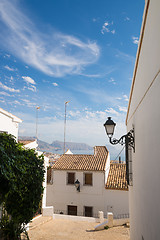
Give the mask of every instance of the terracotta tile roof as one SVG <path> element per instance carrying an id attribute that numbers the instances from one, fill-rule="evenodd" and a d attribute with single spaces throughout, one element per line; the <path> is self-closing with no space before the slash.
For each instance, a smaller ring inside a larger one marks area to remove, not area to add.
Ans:
<path id="1" fill-rule="evenodd" d="M 98 146 L 94 147 L 94 155 L 82 155 L 74 154 L 70 155 L 63 154 L 58 160 L 52 167 L 53 169 L 62 170 L 75 170 L 94 171 L 104 171 L 105 169 L 106 164 L 108 155 L 109 153 L 106 147 L 104 146 Z"/>
<path id="2" fill-rule="evenodd" d="M 18 140 L 18 142 L 23 144 L 24 145 L 28 144 L 35 141 L 36 140 Z"/>
<path id="3" fill-rule="evenodd" d="M 126 164 L 122 163 L 121 164 L 119 163 L 111 163 L 106 185 L 106 189 L 110 189 L 125 190 L 126 190 L 127 192 L 128 188 L 126 177 Z"/>

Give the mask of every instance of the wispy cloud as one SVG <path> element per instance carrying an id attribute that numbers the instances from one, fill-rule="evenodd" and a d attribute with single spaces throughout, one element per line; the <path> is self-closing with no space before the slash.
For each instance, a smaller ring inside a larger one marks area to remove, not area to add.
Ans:
<path id="1" fill-rule="evenodd" d="M 128 102 L 129 100 L 128 96 L 127 95 L 123 95 L 124 100 Z"/>
<path id="2" fill-rule="evenodd" d="M 116 115 L 118 116 L 119 114 L 119 112 L 118 112 L 112 108 L 109 108 L 105 110 L 106 112 L 111 114 Z"/>
<path id="3" fill-rule="evenodd" d="M 126 113 L 127 111 L 127 107 L 125 107 L 117 106 L 119 107 L 119 111 L 124 112 Z"/>
<path id="4" fill-rule="evenodd" d="M 109 23 L 108 21 L 105 21 L 102 27 L 101 32 L 103 34 L 107 32 L 107 33 L 112 32 L 110 33 L 115 34 L 115 29 L 112 29 L 111 31 L 110 26 L 113 25 L 113 22 Z"/>
<path id="5" fill-rule="evenodd" d="M 52 82 L 53 86 L 57 87 L 58 85 L 58 84 L 54 82 L 53 84 Z"/>
<path id="6" fill-rule="evenodd" d="M 12 102 L 16 105 L 23 105 L 25 104 L 21 104 L 23 103 L 17 100 L 15 100 Z"/>
<path id="7" fill-rule="evenodd" d="M 0 86 L 1 88 L 10 92 L 20 92 L 20 90 L 18 89 L 11 88 L 5 85 L 1 82 L 0 81 Z"/>
<path id="8" fill-rule="evenodd" d="M 33 91 L 31 92 L 36 92 L 37 90 L 38 89 L 34 86 L 32 84 L 29 88 L 28 86 L 28 90 Z"/>
<path id="9" fill-rule="evenodd" d="M 115 79 L 111 78 L 109 79 L 111 80 L 107 81 L 115 85 L 116 83 Z"/>
<path id="10" fill-rule="evenodd" d="M 134 57 L 131 55 L 121 51 L 117 49 L 115 49 L 116 52 L 115 57 L 120 58 L 125 61 L 133 62 L 134 64 L 135 60 L 135 57 Z"/>
<path id="11" fill-rule="evenodd" d="M 101 78 L 103 76 L 100 74 L 90 74 L 80 73 L 79 75 L 86 77 L 93 78 Z"/>
<path id="12" fill-rule="evenodd" d="M 11 96 L 11 95 L 5 92 L 0 92 L 0 95 L 7 96 Z"/>
<path id="13" fill-rule="evenodd" d="M 24 15 L 17 5 L 17 1 L 1 0 L 0 5 L 0 16 L 1 24 L 3 27 L 3 33 L 0 37 L 1 44 L 5 45 L 6 49 L 7 49 L 22 60 L 28 65 L 30 65 L 49 75 L 54 76 L 60 77 L 69 74 L 76 74 L 82 71 L 82 67 L 95 62 L 98 58 L 100 54 L 100 49 L 96 42 L 88 41 L 85 42 L 73 36 L 66 35 L 56 32 L 55 30 L 49 33 L 45 32 L 46 33 L 39 32 L 39 31 L 28 17 Z"/>
<path id="14" fill-rule="evenodd" d="M 5 66 L 4 67 L 4 68 L 10 71 L 15 71 L 15 69 L 10 67 L 7 65 Z"/>
<path id="15" fill-rule="evenodd" d="M 139 42 L 139 38 L 134 36 L 132 36 L 132 41 L 134 44 L 138 44 Z"/>
<path id="16" fill-rule="evenodd" d="M 27 99 L 21 99 L 21 100 L 25 106 L 26 104 L 27 106 L 32 108 L 36 106 L 36 103 L 33 102 Z"/>
<path id="17" fill-rule="evenodd" d="M 22 77 L 27 84 L 31 84 L 35 85 L 36 84 L 34 80 L 30 77 L 26 76 L 22 76 Z"/>
<path id="18" fill-rule="evenodd" d="M 124 20 L 125 21 L 130 21 L 130 18 L 126 16 Z"/>
<path id="19" fill-rule="evenodd" d="M 24 86 L 24 89 L 27 89 L 31 91 L 36 92 L 36 89 L 37 91 L 35 84 L 36 86 L 36 83 L 31 77 L 27 76 L 22 76 L 22 79 L 26 82 L 28 86 L 26 86 L 28 87 Z"/>
<path id="20" fill-rule="evenodd" d="M 5 59 L 6 57 L 9 58 L 12 56 L 9 54 L 5 54 L 4 57 Z"/>

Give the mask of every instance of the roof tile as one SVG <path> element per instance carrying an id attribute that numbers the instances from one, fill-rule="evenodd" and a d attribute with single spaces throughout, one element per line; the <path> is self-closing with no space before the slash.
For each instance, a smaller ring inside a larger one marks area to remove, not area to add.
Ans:
<path id="1" fill-rule="evenodd" d="M 126 178 L 126 164 L 122 163 L 111 163 L 110 166 L 110 168 L 107 181 L 106 185 L 106 189 L 110 189 L 125 190 L 127 191 L 128 190 L 128 186 Z"/>
<path id="2" fill-rule="evenodd" d="M 75 154 L 69 155 L 63 154 L 58 160 L 52 167 L 53 169 L 62 170 L 75 170 L 94 171 L 104 171 L 105 169 L 106 164 L 108 155 L 109 153 L 106 147 L 104 146 L 98 146 L 94 147 L 94 155 L 83 155 Z"/>

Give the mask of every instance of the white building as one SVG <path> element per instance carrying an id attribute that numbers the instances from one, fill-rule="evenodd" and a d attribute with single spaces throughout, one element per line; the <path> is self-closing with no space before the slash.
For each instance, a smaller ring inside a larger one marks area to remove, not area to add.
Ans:
<path id="1" fill-rule="evenodd" d="M 38 146 L 37 140 L 36 139 L 34 140 L 17 140 L 24 145 L 26 149 L 35 149 L 36 150 Z"/>
<path id="2" fill-rule="evenodd" d="M 160 239 L 160 225 L 159 221 L 160 211 L 160 186 L 159 188 L 160 180 L 160 30 L 159 26 L 160 20 L 160 0 L 146 0 L 142 26 L 135 66 L 130 96 L 127 116 L 126 120 L 128 132 L 134 124 L 135 134 L 135 153 L 132 153 L 132 162 L 133 186 L 129 186 L 130 223 L 131 227 L 130 230 L 131 240 L 156 240 Z"/>
<path id="3" fill-rule="evenodd" d="M 18 138 L 18 129 L 19 123 L 23 122 L 22 121 L 21 119 L 10 113 L 6 111 L 1 108 L 0 109 L 0 132 L 5 132 L 9 134 L 11 134 L 16 137 L 16 141 Z"/>
<path id="4" fill-rule="evenodd" d="M 47 206 L 54 206 L 54 213 L 61 213 L 70 215 L 89 216 L 97 217 L 99 211 L 103 211 L 106 217 L 107 211 L 112 211 L 115 216 L 116 216 L 129 213 L 128 200 L 128 189 L 127 184 L 125 178 L 125 164 L 110 164 L 110 158 L 109 153 L 106 147 L 102 146 L 98 146 L 94 148 L 94 155 L 85 155 L 65 154 L 61 156 L 58 160 L 52 167 L 51 172 L 52 178 L 47 187 Z M 79 192 L 75 186 L 75 181 L 78 180 L 80 184 L 80 190 Z"/>

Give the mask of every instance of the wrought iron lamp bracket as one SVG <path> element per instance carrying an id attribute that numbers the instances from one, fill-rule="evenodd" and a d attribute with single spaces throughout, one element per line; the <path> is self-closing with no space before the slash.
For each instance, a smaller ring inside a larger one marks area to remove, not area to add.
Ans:
<path id="1" fill-rule="evenodd" d="M 112 139 L 110 136 L 109 139 L 110 143 L 114 145 L 118 144 L 125 145 L 125 144 L 133 148 L 134 152 L 135 150 L 134 135 L 134 129 L 133 129 L 131 130 L 127 133 L 128 134 L 122 136 L 119 140 L 114 138 Z"/>

